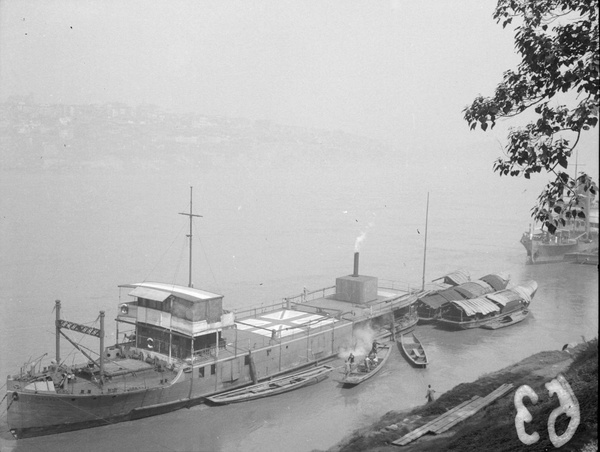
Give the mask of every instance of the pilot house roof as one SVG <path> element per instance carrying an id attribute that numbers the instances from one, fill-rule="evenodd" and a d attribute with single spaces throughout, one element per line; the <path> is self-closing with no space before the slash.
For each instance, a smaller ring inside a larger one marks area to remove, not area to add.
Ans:
<path id="1" fill-rule="evenodd" d="M 129 295 L 137 297 L 150 299 L 162 302 L 172 295 L 178 298 L 193 302 L 200 301 L 205 301 L 213 299 L 223 298 L 223 295 L 221 295 L 189 287 L 163 283 L 147 282 L 122 285 L 119 287 L 133 288 Z"/>

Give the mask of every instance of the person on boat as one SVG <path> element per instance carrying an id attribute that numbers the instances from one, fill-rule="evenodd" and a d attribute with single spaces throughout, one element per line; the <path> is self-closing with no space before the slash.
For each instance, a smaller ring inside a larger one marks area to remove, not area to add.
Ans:
<path id="1" fill-rule="evenodd" d="M 346 371 L 346 375 L 347 375 L 352 371 L 352 367 L 354 363 L 354 356 L 351 352 L 347 359 L 345 365 Z"/>
<path id="2" fill-rule="evenodd" d="M 376 357 L 378 350 L 378 346 L 380 345 L 375 339 L 372 344 L 372 348 L 369 354 L 370 355 L 375 355 Z"/>
<path id="3" fill-rule="evenodd" d="M 430 403 L 434 401 L 435 400 L 435 396 L 434 395 L 436 391 L 430 387 L 432 386 L 430 385 L 428 385 L 428 387 L 426 395 L 427 403 Z"/>

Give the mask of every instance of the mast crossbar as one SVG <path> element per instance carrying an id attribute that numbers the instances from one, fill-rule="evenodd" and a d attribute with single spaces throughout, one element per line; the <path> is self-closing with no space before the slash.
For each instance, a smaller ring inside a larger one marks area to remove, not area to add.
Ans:
<path id="1" fill-rule="evenodd" d="M 100 338 L 101 336 L 101 331 L 100 329 L 75 323 L 61 319 L 56 321 L 56 326 L 59 328 L 63 328 L 71 330 Z"/>

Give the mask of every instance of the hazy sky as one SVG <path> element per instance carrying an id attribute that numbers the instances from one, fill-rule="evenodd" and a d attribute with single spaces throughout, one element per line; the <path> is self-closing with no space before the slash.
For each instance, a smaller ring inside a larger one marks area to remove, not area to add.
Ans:
<path id="1" fill-rule="evenodd" d="M 153 103 L 168 108 L 209 114 L 272 120 L 280 123 L 341 130 L 361 134 L 411 148 L 448 148 L 449 144 L 472 145 L 476 140 L 495 141 L 491 134 L 469 132 L 461 110 L 479 94 L 491 95 L 503 72 L 519 62 L 513 48 L 513 29 L 504 29 L 492 19 L 495 0 L 426 0 L 300 1 L 102 0 L 1 0 L 0 5 L 0 100 L 11 94 L 33 93 L 38 102 L 65 103 L 90 103 L 118 101 L 130 104 Z"/>

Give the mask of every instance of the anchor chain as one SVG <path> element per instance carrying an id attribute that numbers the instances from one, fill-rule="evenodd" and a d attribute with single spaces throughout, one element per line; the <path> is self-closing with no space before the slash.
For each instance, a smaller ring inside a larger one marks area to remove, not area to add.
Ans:
<path id="1" fill-rule="evenodd" d="M 7 406 L 5 411 L 4 409 L 3 413 L 4 415 L 4 411 L 7 412 L 11 405 L 13 400 L 12 399 L 8 401 L 7 402 Z M 4 396 L 0 401 L 0 405 L 2 405 L 2 401 L 3 403 L 6 398 L 7 398 L 8 394 L 8 392 L 6 392 Z"/>

